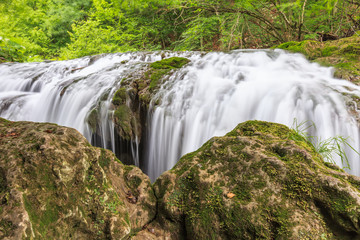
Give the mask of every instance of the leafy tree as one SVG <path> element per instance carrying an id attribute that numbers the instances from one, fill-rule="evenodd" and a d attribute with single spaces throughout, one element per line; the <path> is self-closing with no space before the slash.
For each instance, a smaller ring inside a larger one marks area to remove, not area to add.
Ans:
<path id="1" fill-rule="evenodd" d="M 152 50 L 164 49 L 175 50 L 228 50 L 242 48 L 265 48 L 289 41 L 300 41 L 304 39 L 325 40 L 349 36 L 360 28 L 360 0 L 174 0 L 16 0 L 3 0 L 0 4 L 0 57 L 9 61 L 31 61 L 46 58 L 55 58 L 68 59 L 93 54 L 123 51 Z"/>
<path id="2" fill-rule="evenodd" d="M 67 0 L 4 0 L 0 5 L 0 36 L 4 39 L 9 39 L 2 42 L 1 49 L 2 52 L 10 52 L 14 50 L 16 54 L 12 53 L 10 57 L 6 56 L 8 60 L 18 61 L 27 60 L 38 60 L 42 58 L 46 58 L 56 56 L 60 46 L 69 41 L 70 37 L 68 33 L 71 29 L 71 23 L 85 17 L 87 11 L 91 3 L 91 0 L 77 0 L 73 1 Z M 22 47 L 13 47 L 18 45 Z"/>

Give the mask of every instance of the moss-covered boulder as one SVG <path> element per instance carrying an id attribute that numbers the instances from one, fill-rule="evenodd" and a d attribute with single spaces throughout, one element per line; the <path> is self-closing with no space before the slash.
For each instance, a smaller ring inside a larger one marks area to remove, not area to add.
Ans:
<path id="1" fill-rule="evenodd" d="M 135 233 L 155 217 L 154 209 L 156 204 L 149 178 L 136 167 L 128 167 L 119 162 L 109 150 L 92 147 L 82 135 L 75 130 L 47 123 L 11 122 L 0 118 L 0 239 L 122 239 Z"/>
<path id="2" fill-rule="evenodd" d="M 158 212 L 157 219 L 140 232 L 137 239 L 157 239 L 165 236 L 171 239 L 354 239 L 360 236 L 360 179 L 344 172 L 334 165 L 325 163 L 309 144 L 295 132 L 283 125 L 258 121 L 249 121 L 239 125 L 224 137 L 213 137 L 198 150 L 183 156 L 173 169 L 166 172 L 157 179 L 154 186 L 158 202 Z"/>
<path id="3" fill-rule="evenodd" d="M 121 87 L 115 93 L 112 100 L 112 104 L 114 105 L 114 122 L 116 126 L 117 132 L 122 139 L 123 140 L 129 141 L 136 138 L 136 137 L 141 138 L 141 128 L 140 109 L 137 103 L 139 99 L 136 99 L 137 90 L 131 88 Z"/>
<path id="4" fill-rule="evenodd" d="M 328 66 L 332 66 L 336 68 L 335 76 L 341 78 L 349 80 L 356 84 L 360 84 L 360 31 L 357 31 L 352 37 L 344 38 L 337 40 L 321 42 L 311 40 L 307 40 L 300 42 L 290 42 L 284 43 L 275 47 L 278 48 L 283 49 L 294 52 L 298 52 L 303 54 L 311 60 L 313 60 L 323 65 Z"/>

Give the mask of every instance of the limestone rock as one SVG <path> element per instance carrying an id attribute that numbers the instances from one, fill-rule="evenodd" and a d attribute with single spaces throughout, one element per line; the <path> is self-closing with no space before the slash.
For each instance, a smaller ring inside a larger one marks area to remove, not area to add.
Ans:
<path id="1" fill-rule="evenodd" d="M 121 239 L 131 235 L 155 217 L 154 209 L 156 204 L 149 178 L 136 167 L 127 167 L 118 161 L 110 151 L 91 146 L 83 136 L 75 130 L 47 123 L 11 122 L 0 118 L 0 239 Z M 136 194 L 137 200 L 130 208 L 126 198 L 129 192 Z"/>
<path id="2" fill-rule="evenodd" d="M 214 137 L 196 151 L 183 156 L 173 169 L 161 175 L 154 186 L 158 201 L 158 218 L 139 234 L 156 239 L 161 233 L 171 239 L 320 239 L 357 239 L 360 235 L 360 178 L 348 174 L 331 164 L 326 164 L 305 139 L 296 141 L 291 139 L 301 139 L 297 133 L 283 125 L 258 121 L 249 121 L 239 125 L 224 137 Z M 153 234 L 149 234 L 149 229 L 154 229 Z"/>

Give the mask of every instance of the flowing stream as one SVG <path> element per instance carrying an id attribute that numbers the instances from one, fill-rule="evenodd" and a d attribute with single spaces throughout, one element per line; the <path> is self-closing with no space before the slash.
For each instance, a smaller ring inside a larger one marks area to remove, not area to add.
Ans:
<path id="1" fill-rule="evenodd" d="M 175 56 L 187 56 L 192 62 L 172 74 L 167 82 L 163 84 L 150 105 L 148 117 L 148 137 L 142 160 L 145 164 L 143 169 L 154 181 L 162 172 L 171 168 L 181 156 L 198 148 L 211 137 L 224 135 L 241 122 L 254 119 L 281 123 L 291 127 L 295 120 L 299 123 L 305 121 L 313 122 L 316 127 L 309 130 L 311 135 L 324 139 L 335 136 L 344 136 L 356 150 L 360 151 L 357 103 L 354 99 L 360 99 L 360 88 L 347 81 L 333 78 L 332 68 L 321 67 L 317 64 L 308 62 L 304 57 L 298 54 L 291 54 L 278 50 L 248 51 L 217 52 L 204 54 L 196 52 L 172 53 L 166 52 L 166 57 Z M 165 55 L 163 51 L 153 53 L 130 53 L 105 55 L 58 62 L 28 63 L 12 63 L 0 64 L 0 116 L 12 120 L 23 120 L 43 122 L 51 122 L 75 128 L 81 132 L 92 144 L 110 149 L 116 153 L 117 149 L 112 120 L 112 96 L 119 87 L 123 78 L 136 71 L 145 64 L 159 60 Z M 96 106 L 101 109 L 101 120 L 98 131 L 99 139 L 94 139 L 92 130 L 87 121 L 90 112 Z M 350 174 L 360 175 L 359 156 L 348 147 L 344 147 L 351 164 Z M 138 140 L 133 138 L 131 147 L 135 164 L 139 165 Z M 333 157 L 339 166 L 344 167 L 339 157 Z"/>

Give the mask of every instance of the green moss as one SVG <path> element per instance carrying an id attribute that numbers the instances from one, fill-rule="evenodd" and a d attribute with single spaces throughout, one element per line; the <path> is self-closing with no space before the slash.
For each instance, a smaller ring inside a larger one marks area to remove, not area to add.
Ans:
<path id="1" fill-rule="evenodd" d="M 170 72 L 170 69 L 156 69 L 158 70 L 153 70 L 149 73 L 151 74 L 150 79 L 151 80 L 149 85 L 149 89 L 151 90 L 155 89 L 158 85 L 161 78 L 165 75 Z"/>
<path id="2" fill-rule="evenodd" d="M 3 218 L 0 222 L 0 232 L 2 237 L 10 237 L 12 233 L 12 232 L 16 227 L 12 222 L 4 219 Z"/>
<path id="3" fill-rule="evenodd" d="M 0 167 L 0 195 L 8 190 L 7 182 L 6 177 L 5 171 L 4 169 Z"/>
<path id="4" fill-rule="evenodd" d="M 166 193 L 171 186 L 171 181 L 167 178 L 163 178 L 161 179 L 157 179 L 154 184 L 155 185 L 157 186 L 158 190 L 156 194 L 156 197 L 159 199 L 163 198 Z"/>
<path id="5" fill-rule="evenodd" d="M 309 200 L 312 196 L 315 184 L 313 180 L 313 176 L 309 175 L 301 166 L 299 163 L 295 163 L 297 164 L 289 164 L 290 168 L 290 173 L 289 171 L 288 177 L 285 182 L 285 190 L 284 194 L 285 194 L 287 198 L 291 198 L 294 199 L 299 200 L 299 205 L 305 209 L 308 207 L 307 204 L 307 200 Z"/>
<path id="6" fill-rule="evenodd" d="M 56 183 L 52 173 L 51 169 L 48 168 L 48 166 L 46 166 L 46 163 L 44 163 L 37 166 L 38 176 L 38 177 L 43 185 L 45 186 L 48 191 L 53 191 L 57 189 Z"/>
<path id="7" fill-rule="evenodd" d="M 111 159 L 107 156 L 105 149 L 101 149 L 101 154 L 99 158 L 99 164 L 102 168 L 107 167 L 111 164 L 110 163 Z"/>
<path id="8" fill-rule="evenodd" d="M 127 92 L 125 87 L 120 87 L 122 88 L 119 88 L 116 92 L 113 97 L 112 102 L 114 105 L 118 106 L 122 104 L 125 104 L 126 103 L 126 99 L 127 93 L 125 92 Z"/>
<path id="9" fill-rule="evenodd" d="M 190 62 L 190 60 L 185 58 L 179 57 L 172 57 L 170 58 L 165 59 L 158 61 L 157 61 L 151 64 L 150 67 L 154 69 L 169 69 L 180 68 L 184 66 L 186 64 Z"/>
<path id="10" fill-rule="evenodd" d="M 236 199 L 238 199 L 241 203 L 245 204 L 250 202 L 252 198 L 250 189 L 249 188 L 250 185 L 246 182 L 248 181 L 241 181 L 232 191 L 235 195 Z"/>
<path id="11" fill-rule="evenodd" d="M 360 44 L 358 43 L 356 44 L 350 44 L 340 50 L 340 53 L 345 54 L 347 54 L 359 56 L 360 54 Z"/>
<path id="12" fill-rule="evenodd" d="M 11 123 L 12 122 L 8 120 L 3 118 L 0 118 L 0 123 L 3 124 Z"/>
<path id="13" fill-rule="evenodd" d="M 328 186 L 322 186 L 322 191 L 328 195 L 326 196 L 317 195 L 317 197 L 319 197 L 324 200 L 323 201 L 327 203 L 327 208 L 332 211 L 333 216 L 338 215 L 340 215 L 346 213 L 353 205 L 357 205 L 353 198 L 346 192 L 337 191 L 334 189 Z"/>
<path id="14" fill-rule="evenodd" d="M 301 53 L 305 54 L 307 53 L 306 48 L 306 46 L 309 41 L 310 40 L 304 40 L 306 41 L 298 42 L 292 41 L 281 44 L 278 46 L 277 47 L 277 48 L 286 50 L 288 51 Z"/>
<path id="15" fill-rule="evenodd" d="M 146 71 L 145 76 L 151 80 L 150 82 L 149 89 L 153 90 L 158 87 L 161 78 L 167 74 L 173 69 L 181 68 L 182 67 L 186 64 L 190 62 L 188 59 L 179 57 L 173 57 L 165 59 L 164 59 L 160 61 L 157 61 L 149 65 L 151 69 L 147 72 Z"/>
<path id="16" fill-rule="evenodd" d="M 130 178 L 128 183 L 134 188 L 138 188 L 142 182 L 142 179 L 141 178 L 137 176 L 134 176 Z"/>
<path id="17" fill-rule="evenodd" d="M 329 168 L 336 171 L 341 172 L 346 172 L 338 166 L 332 163 L 328 162 L 324 162 L 324 165 Z"/>
<path id="18" fill-rule="evenodd" d="M 248 121 L 240 124 L 234 129 L 225 135 L 228 136 L 236 136 L 240 135 L 249 136 L 258 136 L 263 138 L 264 137 L 268 134 L 273 137 L 278 137 L 282 139 L 287 139 L 289 135 L 290 130 L 285 125 L 255 120 L 256 121 Z"/>
<path id="19" fill-rule="evenodd" d="M 290 42 L 286 42 L 281 44 L 277 46 L 276 47 L 276 48 L 283 49 L 287 49 L 291 48 L 295 46 L 300 46 L 301 44 L 301 43 L 294 41 L 288 41 Z"/>
<path id="20" fill-rule="evenodd" d="M 23 197 L 26 211 L 28 212 L 29 216 L 34 228 L 37 229 L 42 237 L 45 237 L 49 229 L 52 229 L 48 226 L 53 223 L 54 223 L 58 220 L 59 216 L 59 207 L 50 199 L 47 200 L 47 202 L 45 206 L 45 210 L 42 210 L 39 205 L 37 205 L 36 201 L 31 201 L 28 196 L 24 194 Z"/>
<path id="21" fill-rule="evenodd" d="M 278 177 L 279 173 L 275 166 L 271 164 L 267 161 L 267 163 L 263 165 L 262 170 L 263 171 L 269 176 L 272 178 L 274 178 Z"/>
<path id="22" fill-rule="evenodd" d="M 338 49 L 338 47 L 336 46 L 328 46 L 330 47 L 326 47 L 321 50 L 321 54 L 323 57 L 327 57 L 333 55 Z"/>
<path id="23" fill-rule="evenodd" d="M 114 113 L 114 115 L 118 120 L 120 124 L 125 121 L 128 122 L 130 117 L 131 117 L 131 111 L 128 106 L 124 105 L 121 105 L 117 107 Z"/>
<path id="24" fill-rule="evenodd" d="M 276 208 L 272 213 L 272 221 L 275 226 L 274 232 L 275 236 L 284 238 L 285 237 L 290 237 L 290 233 L 289 230 L 291 227 L 291 225 L 289 223 L 289 219 L 291 215 L 288 209 L 286 208 Z"/>
<path id="25" fill-rule="evenodd" d="M 94 108 L 94 110 L 93 108 L 87 118 L 87 121 L 92 131 L 92 132 L 96 132 L 98 121 L 98 112 L 96 108 Z"/>
<path id="26" fill-rule="evenodd" d="M 353 70 L 353 64 L 350 62 L 341 62 L 343 63 L 339 63 L 334 66 L 339 69 Z"/>
<path id="27" fill-rule="evenodd" d="M 198 150 L 184 156 L 170 172 L 169 177 L 176 176 L 172 185 L 166 177 L 161 177 L 161 193 L 158 197 L 169 210 L 166 214 L 174 221 L 184 221 L 187 233 L 195 239 L 227 238 L 232 239 L 292 239 L 297 233 L 294 229 L 298 225 L 302 232 L 308 228 L 307 222 L 299 222 L 293 217 L 295 212 L 302 214 L 308 218 L 313 218 L 313 207 L 331 208 L 334 204 L 334 212 L 329 213 L 333 219 L 339 219 L 341 214 L 346 215 L 351 211 L 356 212 L 355 203 L 345 194 L 320 187 L 322 183 L 318 175 L 319 169 L 326 171 L 324 163 L 307 141 L 299 135 L 291 138 L 298 133 L 289 129 L 285 125 L 256 121 L 249 121 L 239 125 L 224 137 L 216 137 L 211 139 Z M 308 238 L 313 238 L 325 232 L 327 227 L 321 218 L 315 221 L 320 230 L 314 230 L 307 233 Z M 338 221 L 343 226 L 353 224 L 346 218 Z M 324 206 L 317 206 L 318 202 L 325 202 Z M 167 188 L 170 196 L 163 195 Z M 252 149 L 254 143 L 258 145 L 256 149 Z M 159 186 L 160 182 L 156 181 L 155 186 Z M 346 182 L 342 181 L 345 189 Z M 160 199 L 167 197 L 164 202 Z"/>

